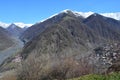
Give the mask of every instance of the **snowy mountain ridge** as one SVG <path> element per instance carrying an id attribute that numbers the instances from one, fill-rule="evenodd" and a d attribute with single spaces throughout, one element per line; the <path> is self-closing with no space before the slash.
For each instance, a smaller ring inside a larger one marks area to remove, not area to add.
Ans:
<path id="1" fill-rule="evenodd" d="M 20 22 L 14 22 L 16 23 L 12 23 L 22 28 L 27 27 L 29 27 L 33 25 L 34 24 L 27 24 Z M 10 23 L 8 23 L 0 22 L 0 26 L 4 28 L 6 28 L 12 24 Z"/>
<path id="2" fill-rule="evenodd" d="M 103 15 L 103 16 L 112 18 L 118 20 L 120 20 L 120 12 L 115 12 L 113 13 L 99 13 L 97 14 Z M 84 16 L 82 17 L 86 18 L 91 15 L 95 13 L 95 12 L 90 11 L 88 12 L 84 12 L 72 11 L 77 17 L 78 16 Z M 72 10 L 67 9 L 62 11 L 66 13 L 69 11 L 70 11 Z"/>
<path id="3" fill-rule="evenodd" d="M 49 19 L 55 16 L 60 14 L 60 13 L 67 13 L 71 12 L 77 16 L 81 16 L 85 18 L 86 18 L 95 13 L 95 12 L 90 11 L 88 12 L 83 12 L 73 11 L 69 9 L 65 9 L 67 10 L 64 10 L 59 13 L 56 13 L 47 18 L 40 21 L 35 24 L 38 24 L 47 20 L 48 19 Z M 118 20 L 120 20 L 120 12 L 116 12 L 112 13 L 97 13 L 106 17 L 112 18 Z"/>
<path id="4" fill-rule="evenodd" d="M 87 12 L 82 12 L 74 11 L 67 9 L 60 12 L 63 13 L 68 13 L 70 11 L 76 15 L 77 16 L 81 16 L 85 18 L 86 18 L 91 15 L 95 13 L 91 11 Z M 120 20 L 120 12 L 114 12 L 112 13 L 99 13 L 97 14 L 103 15 L 103 16 L 112 18 L 118 20 Z M 15 22 L 14 24 L 22 28 L 27 27 L 29 27 L 33 25 L 34 24 L 26 24 L 22 22 Z M 11 23 L 5 23 L 0 21 L 0 26 L 5 27 L 3 28 L 7 28 Z M 57 13 L 53 15 L 48 18 L 45 19 L 40 21 L 41 22 L 42 22 L 54 16 L 58 15 L 58 13 Z M 38 21 L 37 23 L 39 23 Z"/>

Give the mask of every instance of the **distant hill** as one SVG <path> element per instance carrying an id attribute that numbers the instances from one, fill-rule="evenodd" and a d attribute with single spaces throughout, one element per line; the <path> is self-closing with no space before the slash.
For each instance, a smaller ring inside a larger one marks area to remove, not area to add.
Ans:
<path id="1" fill-rule="evenodd" d="M 14 44 L 14 42 L 12 38 L 11 39 L 11 34 L 5 29 L 1 27 L 0 28 L 0 50 L 4 50 L 4 49 L 8 48 Z"/>
<path id="2" fill-rule="evenodd" d="M 88 25 L 87 26 L 91 28 L 96 34 L 98 36 L 101 38 L 104 38 L 106 40 L 107 39 L 109 41 L 120 41 L 120 35 L 119 37 L 120 33 L 120 21 L 110 18 L 102 16 L 102 15 L 95 13 L 91 15 L 82 22 Z"/>
<path id="3" fill-rule="evenodd" d="M 8 26 L 7 30 L 14 36 L 20 36 L 21 34 L 24 30 L 25 29 L 21 28 L 18 26 L 14 24 L 12 24 Z"/>

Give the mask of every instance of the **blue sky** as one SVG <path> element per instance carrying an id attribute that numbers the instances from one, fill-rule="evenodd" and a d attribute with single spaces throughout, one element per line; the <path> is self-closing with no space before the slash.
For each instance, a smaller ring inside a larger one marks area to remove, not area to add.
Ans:
<path id="1" fill-rule="evenodd" d="M 70 9 L 75 11 L 86 12 L 91 11 L 99 13 L 112 12 L 120 12 L 120 0 L 0 0 L 0 21 L 8 23 L 17 22 L 31 23 L 35 23 L 48 17 L 65 9 Z"/>

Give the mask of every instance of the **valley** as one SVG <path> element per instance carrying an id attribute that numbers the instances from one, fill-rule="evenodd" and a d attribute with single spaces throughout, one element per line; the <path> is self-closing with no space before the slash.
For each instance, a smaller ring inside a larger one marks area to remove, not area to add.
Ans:
<path id="1" fill-rule="evenodd" d="M 0 64 L 9 57 L 10 57 L 20 51 L 23 47 L 23 42 L 21 41 L 17 38 L 15 40 L 14 38 L 14 43 L 15 41 L 14 45 L 13 45 L 10 47 L 4 50 L 0 51 Z"/>

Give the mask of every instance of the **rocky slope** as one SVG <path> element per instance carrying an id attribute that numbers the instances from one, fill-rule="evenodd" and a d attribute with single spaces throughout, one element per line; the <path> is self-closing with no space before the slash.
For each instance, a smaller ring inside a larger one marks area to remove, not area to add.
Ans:
<path id="1" fill-rule="evenodd" d="M 72 11 L 66 11 L 68 12 L 63 12 L 59 14 L 52 17 L 53 18 L 48 19 L 43 22 L 36 24 L 26 30 L 21 37 L 22 40 L 27 40 L 29 41 L 25 46 L 23 50 L 22 55 L 23 57 L 27 55 L 36 51 L 41 54 L 42 53 L 46 53 L 53 54 L 51 53 L 60 54 L 67 54 L 72 55 L 76 54 L 78 55 L 82 53 L 84 53 L 84 54 L 98 46 L 112 42 L 119 42 L 120 40 L 120 25 L 119 21 L 115 20 L 114 19 L 105 17 L 95 13 L 95 14 L 92 15 L 85 19 L 80 16 L 76 16 Z M 30 36 L 31 35 L 33 36 Z"/>
<path id="2" fill-rule="evenodd" d="M 120 43 L 108 43 L 110 44 L 106 44 L 98 47 L 93 50 L 92 55 L 92 59 L 94 60 L 95 68 L 94 68 L 97 74 L 98 73 L 108 73 L 114 71 L 120 71 L 116 69 L 120 69 L 118 67 L 120 64 L 116 64 L 120 62 Z"/>

